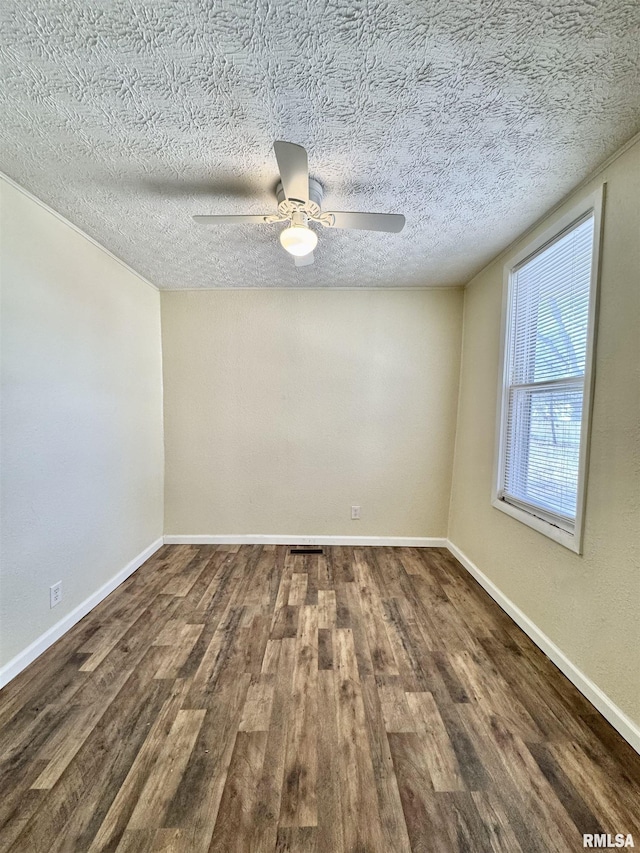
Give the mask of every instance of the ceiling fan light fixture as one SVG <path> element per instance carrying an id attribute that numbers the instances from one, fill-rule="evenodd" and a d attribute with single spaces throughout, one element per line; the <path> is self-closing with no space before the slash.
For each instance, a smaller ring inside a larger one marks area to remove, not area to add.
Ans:
<path id="1" fill-rule="evenodd" d="M 317 244 L 318 240 L 316 233 L 306 225 L 302 224 L 293 224 L 280 232 L 280 241 L 284 249 L 292 255 L 296 257 L 303 257 L 314 251 Z"/>
<path id="2" fill-rule="evenodd" d="M 399 233 L 405 225 L 405 217 L 399 214 L 360 212 L 322 212 L 323 187 L 318 181 L 309 177 L 308 159 L 306 150 L 300 145 L 283 141 L 275 141 L 274 150 L 281 179 L 276 187 L 277 213 L 264 215 L 197 215 L 193 217 L 198 223 L 207 225 L 246 224 L 250 223 L 261 224 L 290 223 L 279 235 L 281 246 L 294 257 L 296 267 L 308 266 L 314 263 L 314 250 L 318 242 L 317 234 L 308 226 L 309 220 L 329 228 L 352 229 L 379 232 Z"/>

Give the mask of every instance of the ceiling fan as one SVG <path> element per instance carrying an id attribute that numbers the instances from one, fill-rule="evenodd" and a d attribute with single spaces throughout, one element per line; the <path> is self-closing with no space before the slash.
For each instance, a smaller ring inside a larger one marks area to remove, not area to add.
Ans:
<path id="1" fill-rule="evenodd" d="M 323 188 L 317 181 L 309 178 L 307 151 L 302 146 L 284 141 L 275 141 L 274 150 L 280 174 L 280 181 L 275 189 L 279 212 L 271 215 L 197 215 L 192 218 L 200 224 L 269 224 L 288 221 L 288 226 L 280 234 L 280 243 L 294 257 L 296 266 L 307 266 L 314 262 L 313 252 L 318 240 L 316 233 L 309 226 L 309 222 L 317 222 L 328 228 L 358 229 L 398 233 L 404 227 L 405 217 L 399 214 L 344 212 L 321 212 Z"/>

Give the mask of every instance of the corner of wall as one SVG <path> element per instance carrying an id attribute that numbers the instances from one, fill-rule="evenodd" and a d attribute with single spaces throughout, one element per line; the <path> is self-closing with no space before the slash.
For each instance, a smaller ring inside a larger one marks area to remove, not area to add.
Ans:
<path id="1" fill-rule="evenodd" d="M 162 292 L 158 290 L 159 332 L 160 338 L 159 342 L 160 364 L 160 390 L 161 412 L 162 463 L 162 492 L 162 514 L 161 533 L 163 540 L 166 533 L 166 452 L 165 429 L 165 408 L 164 389 L 165 385 L 164 376 L 164 358 L 163 335 Z"/>
<path id="2" fill-rule="evenodd" d="M 458 388 L 456 404 L 454 441 L 454 446 L 451 470 L 451 478 L 449 492 L 449 503 L 447 515 L 447 522 L 446 535 L 448 539 L 451 534 L 451 524 L 454 499 L 455 479 L 456 465 L 458 449 L 458 432 L 462 390 L 462 381 L 464 362 L 464 351 L 465 329 L 467 306 L 467 284 L 462 288 L 463 294 L 462 325 L 460 339 L 460 360 L 458 380 Z"/>

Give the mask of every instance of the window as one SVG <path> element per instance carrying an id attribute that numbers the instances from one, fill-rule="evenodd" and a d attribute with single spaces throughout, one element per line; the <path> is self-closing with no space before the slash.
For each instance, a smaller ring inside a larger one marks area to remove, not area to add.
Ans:
<path id="1" fill-rule="evenodd" d="M 599 239 L 602 199 L 601 191 L 574 210 L 508 262 L 505 268 L 505 301 L 501 384 L 499 398 L 497 471 L 493 505 L 579 553 L 581 549 L 582 521 L 586 482 L 595 323 Z"/>

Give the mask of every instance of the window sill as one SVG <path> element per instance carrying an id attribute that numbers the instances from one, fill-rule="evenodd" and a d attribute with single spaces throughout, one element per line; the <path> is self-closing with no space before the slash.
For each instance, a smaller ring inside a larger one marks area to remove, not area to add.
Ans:
<path id="1" fill-rule="evenodd" d="M 577 554 L 582 554 L 581 541 L 578 531 L 570 533 L 520 508 L 508 503 L 504 500 L 493 498 L 492 506 L 549 538 Z"/>

